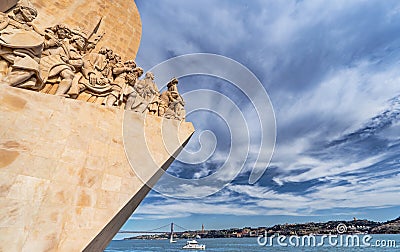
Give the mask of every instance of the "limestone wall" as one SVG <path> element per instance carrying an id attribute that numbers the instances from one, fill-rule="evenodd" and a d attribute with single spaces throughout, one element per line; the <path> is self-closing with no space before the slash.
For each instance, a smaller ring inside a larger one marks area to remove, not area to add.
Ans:
<path id="1" fill-rule="evenodd" d="M 63 23 L 73 27 L 79 26 L 89 33 L 93 30 L 101 17 L 103 18 L 100 28 L 101 31 L 107 32 L 97 45 L 98 49 L 105 45 L 110 47 L 125 59 L 134 59 L 138 50 L 142 31 L 141 26 L 140 14 L 133 0 L 59 0 L 55 1 L 45 0 L 30 0 L 38 10 L 38 16 L 34 23 L 43 28 L 52 26 L 59 23 Z"/>
<path id="2" fill-rule="evenodd" d="M 170 146 L 164 147 L 162 132 L 166 130 L 169 137 L 175 136 L 175 140 L 167 141 L 176 155 L 194 131 L 192 123 L 164 119 L 150 116 L 144 118 L 143 115 L 75 100 L 4 86 L 0 87 L 0 251 L 83 251 L 101 251 L 145 196 L 149 190 L 135 174 L 135 169 L 146 169 L 148 175 L 147 179 L 155 181 L 161 176 L 160 169 L 166 169 L 173 159 Z M 130 165 L 124 149 L 124 139 L 128 143 L 131 154 Z M 128 128 L 125 137 L 123 138 L 123 126 Z"/>
<path id="3" fill-rule="evenodd" d="M 6 12 L 8 10 L 17 3 L 17 0 L 1 0 L 0 3 L 0 12 Z"/>

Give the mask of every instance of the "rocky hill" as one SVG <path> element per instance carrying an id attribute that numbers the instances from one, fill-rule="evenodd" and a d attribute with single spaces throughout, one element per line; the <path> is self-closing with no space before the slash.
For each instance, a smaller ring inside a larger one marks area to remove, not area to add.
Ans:
<path id="1" fill-rule="evenodd" d="M 386 222 L 378 226 L 373 228 L 371 231 L 371 233 L 384 234 L 399 234 L 400 232 L 400 217 L 397 218 L 397 219 Z"/>

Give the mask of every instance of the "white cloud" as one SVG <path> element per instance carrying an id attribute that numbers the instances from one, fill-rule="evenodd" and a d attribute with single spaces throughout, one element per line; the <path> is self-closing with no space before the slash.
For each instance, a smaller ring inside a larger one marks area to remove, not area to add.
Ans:
<path id="1" fill-rule="evenodd" d="M 223 215 L 227 214 L 236 216 L 283 215 L 293 215 L 297 216 L 318 215 L 318 211 L 325 210 L 331 210 L 337 208 L 343 208 L 341 214 L 347 208 L 351 208 L 351 212 L 356 208 L 374 208 L 396 206 L 400 186 L 398 182 L 400 174 L 391 178 L 383 179 L 373 179 L 372 177 L 368 183 L 361 183 L 359 178 L 353 177 L 354 183 L 341 186 L 333 185 L 325 185 L 312 188 L 313 192 L 302 195 L 290 193 L 279 193 L 261 186 L 247 185 L 229 185 L 226 190 L 219 194 L 201 200 L 189 200 L 167 199 L 157 202 L 148 203 L 140 206 L 134 214 L 141 218 L 156 219 L 160 219 L 186 217 L 198 214 L 218 214 Z"/>
<path id="2" fill-rule="evenodd" d="M 159 7 L 154 9 L 152 1 L 138 1 L 140 10 L 150 14 L 143 16 L 143 40 L 137 62 L 148 68 L 172 56 L 186 53 L 203 52 L 219 53 L 234 58 L 254 71 L 268 91 L 275 109 L 278 126 L 278 142 L 271 165 L 278 167 L 278 173 L 272 180 L 282 188 L 293 182 L 306 184 L 311 180 L 319 181 L 318 185 L 310 188 L 306 192 L 284 193 L 266 187 L 233 184 L 220 193 L 199 202 L 193 201 L 167 200 L 153 205 L 147 204 L 139 208 L 139 213 L 157 218 L 164 218 L 171 215 L 187 216 L 199 213 L 221 214 L 227 211 L 231 214 L 238 215 L 246 214 L 255 215 L 277 214 L 304 215 L 335 208 L 372 208 L 399 205 L 394 201 L 399 198 L 398 175 L 393 175 L 396 169 L 395 164 L 388 170 L 369 172 L 364 168 L 378 163 L 388 157 L 384 150 L 376 153 L 368 153 L 366 149 L 375 147 L 373 143 L 358 143 L 357 148 L 349 141 L 347 153 L 335 153 L 323 144 L 341 138 L 362 128 L 370 119 L 384 110 L 388 100 L 400 93 L 400 75 L 398 64 L 399 54 L 398 50 L 400 21 L 399 1 L 288 1 L 254 1 L 158 1 Z M 228 107 L 209 96 L 203 96 L 192 103 L 194 107 L 206 103 L 221 113 L 235 125 L 237 119 Z M 388 146 L 394 146 L 399 140 L 398 132 L 399 126 L 397 122 L 391 127 L 374 135 L 387 141 Z M 170 190 L 186 190 L 188 196 L 198 190 L 214 190 L 213 185 L 206 187 L 182 186 Z M 267 135 L 270 132 L 260 132 L 256 125 L 257 119 L 248 115 L 249 132 Z M 214 164 L 226 160 L 227 153 L 218 149 L 209 161 Z M 199 164 L 199 170 L 192 175 L 197 178 L 209 174 L 210 168 Z M 195 121 L 201 128 L 205 128 L 212 123 L 200 115 Z M 256 154 L 250 145 L 250 157 L 244 171 L 248 171 Z M 233 151 L 232 165 L 241 163 L 235 159 L 242 149 L 238 148 Z M 246 143 L 245 136 L 240 134 L 240 129 L 234 129 L 240 143 Z M 220 177 L 230 176 L 232 171 L 226 170 Z M 248 112 L 244 104 L 242 111 Z"/>

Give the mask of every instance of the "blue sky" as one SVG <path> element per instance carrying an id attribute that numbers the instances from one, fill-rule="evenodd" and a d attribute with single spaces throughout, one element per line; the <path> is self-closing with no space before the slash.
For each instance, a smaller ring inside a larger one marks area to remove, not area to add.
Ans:
<path id="1" fill-rule="evenodd" d="M 244 65 L 256 75 L 269 95 L 276 116 L 276 142 L 274 154 L 264 175 L 254 184 L 248 184 L 252 161 L 257 153 L 251 153 L 237 177 L 222 190 L 202 199 L 183 199 L 168 197 L 156 192 L 151 192 L 122 229 L 147 230 L 173 222 L 191 229 L 200 229 L 203 223 L 207 229 L 252 226 L 268 226 L 273 224 L 360 218 L 382 221 L 400 216 L 400 73 L 400 2 L 387 0 L 320 1 L 210 0 L 199 1 L 189 0 L 135 0 L 142 18 L 143 31 L 141 44 L 136 62 L 146 70 L 172 57 L 190 53 L 214 53 L 228 57 Z M 217 171 L 230 151 L 239 153 L 242 146 L 231 146 L 229 130 L 238 118 L 231 108 L 220 105 L 219 101 L 199 96 L 218 112 L 228 116 L 221 118 L 211 111 L 199 111 L 189 114 L 187 120 L 193 122 L 197 132 L 187 146 L 188 150 L 198 150 L 200 141 L 217 143 L 215 150 L 206 161 L 199 164 L 175 161 L 167 172 L 173 176 L 190 179 L 209 176 Z M 197 75 L 180 78 L 179 88 L 190 108 L 195 108 L 197 104 L 189 94 L 199 89 L 213 90 L 230 98 L 244 114 L 249 127 L 251 146 L 263 133 L 252 126 L 256 115 L 248 98 L 230 83 L 215 77 Z M 203 131 L 212 132 L 213 137 L 200 136 Z"/>

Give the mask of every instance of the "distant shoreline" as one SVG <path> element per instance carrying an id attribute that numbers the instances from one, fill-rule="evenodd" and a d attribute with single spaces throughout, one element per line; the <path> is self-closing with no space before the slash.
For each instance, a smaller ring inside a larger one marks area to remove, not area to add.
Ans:
<path id="1" fill-rule="evenodd" d="M 275 225 L 271 227 L 255 227 L 235 228 L 215 230 L 198 230 L 192 231 L 174 232 L 174 239 L 187 239 L 199 237 L 204 239 L 211 238 L 235 238 L 256 237 L 267 234 L 270 235 L 276 234 L 285 235 L 296 235 L 300 236 L 307 235 L 313 235 L 317 236 L 331 234 L 351 235 L 352 234 L 400 234 L 400 216 L 396 219 L 385 222 L 378 222 L 366 220 L 338 221 L 332 221 L 316 223 L 312 222 L 300 224 L 285 224 Z M 146 235 L 140 235 L 123 239 L 124 240 L 160 240 L 169 239 L 170 235 L 170 231 L 165 233 Z"/>

